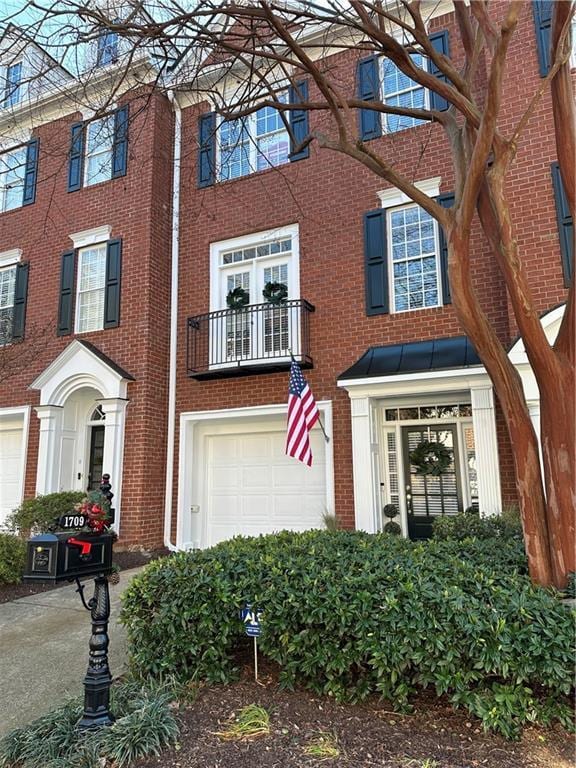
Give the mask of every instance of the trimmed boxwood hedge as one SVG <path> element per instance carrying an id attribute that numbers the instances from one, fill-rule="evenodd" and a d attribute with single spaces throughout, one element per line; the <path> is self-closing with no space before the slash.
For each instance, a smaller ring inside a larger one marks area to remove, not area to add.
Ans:
<path id="1" fill-rule="evenodd" d="M 350 532 L 310 531 L 231 540 L 206 551 L 179 554 L 149 564 L 124 593 L 123 620 L 128 630 L 132 663 L 139 672 L 158 676 L 168 674 L 225 684 L 236 676 L 235 653 L 246 642 L 238 614 L 247 601 L 263 610 L 263 633 L 259 642 L 260 652 L 281 666 L 281 684 L 290 687 L 300 684 L 341 701 L 358 701 L 377 693 L 399 708 L 408 708 L 410 696 L 419 688 L 432 686 L 438 695 L 446 694 L 454 706 L 463 706 L 482 719 L 484 726 L 514 738 L 524 723 L 569 719 L 564 697 L 570 692 L 572 676 L 572 617 L 554 593 L 533 587 L 525 573 L 525 558 L 521 542 L 484 540 L 412 542 L 396 537 Z"/>

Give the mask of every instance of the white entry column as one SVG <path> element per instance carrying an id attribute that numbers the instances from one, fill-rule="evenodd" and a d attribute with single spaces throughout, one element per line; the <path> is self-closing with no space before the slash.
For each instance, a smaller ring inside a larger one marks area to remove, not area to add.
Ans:
<path id="1" fill-rule="evenodd" d="M 103 474 L 109 474 L 114 496 L 113 503 L 116 513 L 114 528 L 118 533 L 120 518 L 124 440 L 126 407 L 128 400 L 120 398 L 114 398 L 99 401 L 102 411 L 105 416 L 104 425 Z"/>
<path id="2" fill-rule="evenodd" d="M 44 495 L 58 491 L 58 475 L 60 463 L 60 451 L 63 407 L 59 406 L 44 405 L 35 407 L 40 424 L 36 487 L 36 495 Z"/>
<path id="3" fill-rule="evenodd" d="M 482 514 L 498 514 L 501 510 L 501 493 L 498 448 L 493 390 L 491 386 L 471 387 L 471 399 L 477 470 L 479 509 Z"/>
<path id="4" fill-rule="evenodd" d="M 355 521 L 355 529 L 373 533 L 377 532 L 377 525 L 374 488 L 375 487 L 374 466 L 372 447 L 372 433 L 370 417 L 371 410 L 369 397 L 351 397 L 351 416 L 354 493 Z"/>

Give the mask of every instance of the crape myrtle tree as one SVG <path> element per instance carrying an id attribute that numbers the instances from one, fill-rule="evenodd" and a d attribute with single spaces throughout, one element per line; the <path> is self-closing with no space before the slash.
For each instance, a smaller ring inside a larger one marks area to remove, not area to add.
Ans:
<path id="1" fill-rule="evenodd" d="M 143 15 L 144 4 L 135 0 L 111 5 L 62 0 L 49 6 L 38 0 L 31 4 L 47 14 L 74 14 L 81 20 L 84 40 L 108 30 L 115 32 L 136 48 L 150 44 L 175 45 L 184 52 L 180 66 L 172 67 L 174 82 L 167 84 L 168 66 L 155 87 L 185 88 L 208 100 L 224 119 L 241 119 L 268 105 L 280 112 L 297 150 L 314 141 L 321 151 L 346 155 L 404 193 L 437 220 L 447 237 L 451 300 L 463 331 L 472 341 L 492 381 L 513 448 L 516 483 L 531 577 L 539 584 L 563 587 L 568 573 L 576 570 L 574 547 L 575 483 L 575 327 L 574 280 L 570 286 L 561 326 L 553 345 L 548 342 L 534 301 L 524 260 L 515 238 L 515 222 L 505 184 L 528 122 L 547 91 L 551 95 L 558 163 L 572 218 L 575 206 L 575 105 L 570 72 L 571 28 L 575 4 L 570 0 L 553 2 L 548 74 L 538 82 L 515 126 L 503 128 L 502 103 L 511 46 L 522 14 L 531 13 L 531 2 L 515 1 L 454 0 L 454 10 L 460 54 L 459 62 L 435 49 L 427 34 L 427 17 L 437 4 L 418 0 L 356 0 L 207 2 L 198 0 L 187 5 L 168 0 L 145 4 L 150 14 Z M 455 202 L 447 209 L 425 194 L 395 168 L 393 143 L 362 141 L 358 125 L 371 116 L 395 115 L 440 124 L 448 142 L 453 167 Z M 486 299 L 479 296 L 471 272 L 471 232 L 478 221 L 497 264 L 540 393 L 542 462 L 519 376 L 488 317 Z M 405 75 L 434 95 L 430 109 L 384 104 L 378 92 L 362 93 L 335 67 L 333 53 L 362 59 L 372 54 L 390 59 Z M 292 134 L 290 112 L 294 109 L 320 113 L 309 136 Z M 279 95 L 290 84 L 300 98 L 287 104 Z M 415 53 L 423 54 L 430 66 L 419 66 Z M 232 77 L 235 84 L 233 94 L 224 86 Z"/>

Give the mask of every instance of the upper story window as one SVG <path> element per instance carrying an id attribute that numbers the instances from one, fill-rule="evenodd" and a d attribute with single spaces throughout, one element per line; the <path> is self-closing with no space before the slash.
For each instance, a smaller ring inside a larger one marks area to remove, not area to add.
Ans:
<path id="1" fill-rule="evenodd" d="M 24 190 L 26 170 L 26 165 L 27 147 L 20 147 L 20 148 L 4 153 L 0 156 L 0 212 L 8 211 L 19 207 L 23 205 Z"/>
<path id="2" fill-rule="evenodd" d="M 3 107 L 6 108 L 13 106 L 19 103 L 21 99 L 22 63 L 22 61 L 14 62 L 5 68 L 5 82 L 3 98 Z"/>
<path id="3" fill-rule="evenodd" d="M 112 158 L 114 139 L 114 116 L 108 116 L 88 124 L 86 134 L 86 148 L 84 168 L 84 182 L 87 186 L 111 179 L 112 175 Z"/>
<path id="4" fill-rule="evenodd" d="M 389 264 L 392 307 L 393 313 L 438 306 L 440 302 L 440 279 L 438 239 L 436 222 L 429 214 L 416 204 L 387 210 L 388 249 L 391 256 Z"/>
<path id="5" fill-rule="evenodd" d="M 118 32 L 110 30 L 105 30 L 100 35 L 97 40 L 96 67 L 105 66 L 118 61 L 119 39 Z"/>
<path id="6" fill-rule="evenodd" d="M 128 151 L 129 107 L 125 106 L 118 109 L 112 114 L 86 123 L 82 122 L 74 123 L 71 127 L 71 141 L 68 172 L 68 191 L 73 192 L 82 188 L 125 175 L 127 171 Z"/>
<path id="7" fill-rule="evenodd" d="M 270 107 L 264 107 L 248 117 L 231 121 L 223 121 L 218 130 L 218 180 L 228 180 L 289 162 L 290 143 L 288 131 L 278 110 Z M 279 95 L 279 101 L 287 102 L 287 93 Z"/>
<path id="8" fill-rule="evenodd" d="M 309 147 L 306 140 L 309 135 L 308 111 L 296 106 L 308 98 L 308 88 L 306 80 L 296 83 L 277 96 L 279 101 L 295 106 L 285 114 L 291 128 L 292 138 L 278 110 L 271 107 L 263 107 L 251 115 L 241 119 L 217 122 L 216 113 L 212 112 L 201 115 L 199 119 L 198 187 L 209 187 L 217 181 L 226 181 L 290 162 L 295 162 L 309 157 Z"/>
<path id="9" fill-rule="evenodd" d="M 16 275 L 17 267 L 15 265 L 0 269 L 0 346 L 7 344 L 12 340 L 13 321 L 15 297 Z"/>
<path id="10" fill-rule="evenodd" d="M 386 105 L 410 108 L 427 109 L 429 105 L 429 96 L 428 91 L 405 75 L 391 60 L 384 58 L 382 62 L 382 100 Z M 412 117 L 383 114 L 384 130 L 387 133 L 399 131 L 419 125 L 426 121 Z M 421 69 L 427 70 L 427 60 L 421 53 L 412 53 L 411 58 L 415 66 Z"/>
<path id="11" fill-rule="evenodd" d="M 109 238 L 110 228 L 108 225 L 77 233 L 71 236 L 76 248 L 61 255 L 60 289 L 57 334 L 61 336 L 75 333 L 84 333 L 117 327 L 120 322 L 122 240 Z"/>

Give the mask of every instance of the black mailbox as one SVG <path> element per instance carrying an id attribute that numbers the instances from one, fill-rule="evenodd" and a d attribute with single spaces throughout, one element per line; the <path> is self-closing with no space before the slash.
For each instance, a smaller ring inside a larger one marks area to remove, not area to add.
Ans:
<path id="1" fill-rule="evenodd" d="M 57 533 L 44 533 L 31 538 L 27 544 L 27 566 L 23 579 L 30 581 L 43 581 L 54 582 L 109 574 L 112 570 L 112 545 L 115 537 L 114 533 L 85 533 L 68 531 Z"/>

